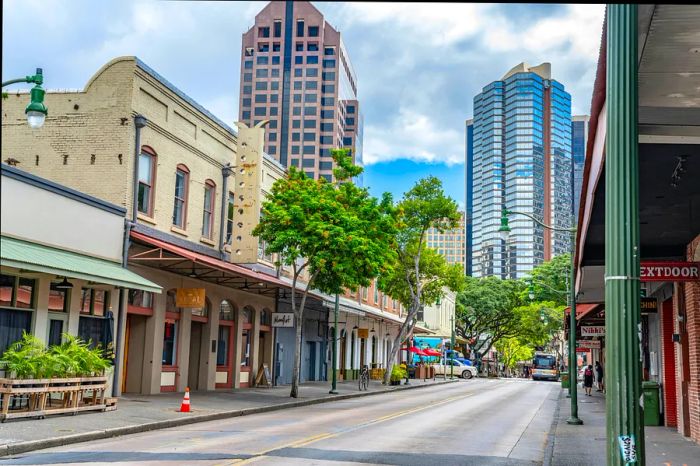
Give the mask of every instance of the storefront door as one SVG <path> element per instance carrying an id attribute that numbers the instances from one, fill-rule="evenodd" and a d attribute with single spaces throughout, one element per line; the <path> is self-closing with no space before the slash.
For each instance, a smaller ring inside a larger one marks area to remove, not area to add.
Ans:
<path id="1" fill-rule="evenodd" d="M 191 325 L 190 344 L 188 372 L 188 387 L 192 390 L 199 390 L 199 377 L 200 365 L 203 324 L 199 322 L 192 321 Z"/>
<path id="2" fill-rule="evenodd" d="M 47 333 L 48 337 L 47 346 L 60 345 L 62 342 L 62 334 L 67 331 L 67 314 L 63 313 L 48 313 L 48 328 Z"/>

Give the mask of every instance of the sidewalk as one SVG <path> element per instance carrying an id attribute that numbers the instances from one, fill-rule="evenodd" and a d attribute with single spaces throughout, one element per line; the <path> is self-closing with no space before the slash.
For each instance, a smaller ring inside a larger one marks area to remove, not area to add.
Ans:
<path id="1" fill-rule="evenodd" d="M 62 445 L 194 423 L 271 411 L 343 399 L 391 392 L 399 390 L 412 389 L 453 382 L 440 379 L 423 381 L 411 379 L 409 386 L 383 386 L 379 381 L 371 380 L 368 392 L 359 392 L 357 381 L 338 382 L 338 395 L 329 395 L 330 382 L 314 382 L 301 384 L 299 399 L 289 398 L 290 386 L 244 389 L 207 392 L 191 392 L 191 413 L 178 413 L 183 393 L 167 393 L 149 396 L 127 395 L 119 398 L 116 411 L 52 416 L 41 419 L 10 420 L 0 425 L 0 456 L 19 453 Z"/>
<path id="2" fill-rule="evenodd" d="M 545 454 L 545 465 L 556 466 L 598 466 L 606 464 L 606 436 L 605 399 L 602 393 L 594 391 L 591 397 L 586 396 L 579 386 L 578 395 L 578 414 L 584 424 L 579 426 L 566 424 L 566 420 L 570 414 L 570 399 L 566 397 L 567 390 L 561 390 L 558 407 L 555 417 L 549 449 Z M 645 426 L 646 466 L 679 466 L 696 464 L 700 455 L 700 445 L 685 438 L 674 429 L 660 426 Z"/>

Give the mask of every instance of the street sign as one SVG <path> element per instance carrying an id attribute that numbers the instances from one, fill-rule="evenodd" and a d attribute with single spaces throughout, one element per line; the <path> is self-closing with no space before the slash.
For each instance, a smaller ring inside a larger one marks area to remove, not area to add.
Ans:
<path id="1" fill-rule="evenodd" d="M 294 313 L 272 313 L 272 327 L 294 327 Z"/>
<path id="2" fill-rule="evenodd" d="M 642 297 L 641 300 L 641 311 L 643 314 L 652 313 L 657 313 L 657 298 L 650 298 Z"/>
<path id="3" fill-rule="evenodd" d="M 582 326 L 581 329 L 581 336 L 604 336 L 605 334 L 605 326 Z"/>
<path id="4" fill-rule="evenodd" d="M 700 281 L 700 262 L 657 261 L 644 261 L 641 263 L 640 276 L 641 281 L 645 282 L 658 281 L 669 281 L 673 282 L 690 281 Z"/>
<path id="5" fill-rule="evenodd" d="M 362 338 L 367 339 L 369 330 L 368 328 L 358 328 L 358 338 Z"/>

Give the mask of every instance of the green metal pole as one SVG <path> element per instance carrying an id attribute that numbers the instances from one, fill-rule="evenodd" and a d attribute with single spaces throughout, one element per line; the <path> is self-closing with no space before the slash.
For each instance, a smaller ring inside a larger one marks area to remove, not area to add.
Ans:
<path id="1" fill-rule="evenodd" d="M 338 330 L 339 297 L 339 294 L 336 293 L 335 297 L 334 314 L 334 332 L 333 336 L 332 359 L 332 387 L 328 394 L 338 394 L 337 389 L 337 352 Z"/>
<path id="2" fill-rule="evenodd" d="M 570 416 L 567 420 L 567 424 L 578 425 L 584 424 L 578 416 L 577 393 L 577 374 L 576 347 L 576 307 L 575 284 L 575 258 L 576 236 L 575 229 L 571 233 L 571 260 L 570 281 L 572 285 L 570 287 L 570 310 L 569 333 L 569 383 L 570 405 Z"/>
<path id="3" fill-rule="evenodd" d="M 607 117 L 605 173 L 605 256 L 606 384 L 608 388 L 606 398 L 607 464 L 613 466 L 628 464 L 623 457 L 621 443 L 636 454 L 637 464 L 645 464 L 644 431 L 640 404 L 641 384 L 640 342 L 639 338 L 640 304 L 639 209 L 638 122 L 638 6 L 630 4 L 607 4 L 607 78 L 606 83 Z"/>
<path id="4" fill-rule="evenodd" d="M 454 314 L 451 318 L 452 329 L 451 334 L 451 342 L 452 358 L 454 359 L 456 354 L 455 349 L 455 339 L 454 318 Z M 450 374 L 451 381 L 454 377 L 454 364 L 451 364 L 451 376 Z"/>

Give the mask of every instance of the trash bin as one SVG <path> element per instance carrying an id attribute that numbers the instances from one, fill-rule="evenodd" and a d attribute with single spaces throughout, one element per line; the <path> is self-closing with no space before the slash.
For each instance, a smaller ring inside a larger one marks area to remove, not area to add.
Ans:
<path id="1" fill-rule="evenodd" d="M 564 388 L 568 389 L 569 387 L 569 376 L 568 372 L 564 371 L 560 372 L 561 387 Z"/>
<path id="2" fill-rule="evenodd" d="M 659 383 L 652 381 L 644 381 L 642 385 L 644 404 L 644 425 L 651 426 L 656 426 L 660 425 L 659 402 Z"/>

